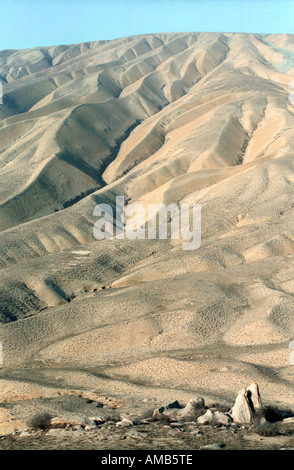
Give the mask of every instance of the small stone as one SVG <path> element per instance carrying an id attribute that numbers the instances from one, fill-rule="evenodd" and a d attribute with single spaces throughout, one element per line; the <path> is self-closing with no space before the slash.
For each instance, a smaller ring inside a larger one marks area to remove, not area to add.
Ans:
<path id="1" fill-rule="evenodd" d="M 289 417 L 284 419 L 283 419 L 282 423 L 288 424 L 293 423 L 294 423 L 294 417 Z"/>
<path id="2" fill-rule="evenodd" d="M 85 430 L 87 426 L 88 428 L 89 429 L 95 429 L 97 427 L 96 420 L 97 419 L 91 418 L 85 418 L 84 420 L 85 428 Z"/>
<path id="3" fill-rule="evenodd" d="M 97 429 L 97 428 L 96 424 L 89 424 L 91 425 L 86 425 L 84 429 L 86 430 L 84 431 L 91 431 L 89 430 Z"/>
<path id="4" fill-rule="evenodd" d="M 31 433 L 28 431 L 22 431 L 19 435 L 19 437 L 26 437 L 31 436 Z M 13 434 L 15 434 L 14 432 Z"/>
<path id="5" fill-rule="evenodd" d="M 94 422 L 96 424 L 100 424 L 105 423 L 105 418 L 101 416 L 97 416 L 99 417 L 92 417 L 88 418 L 89 421 L 93 423 Z M 91 424 L 89 423 L 88 423 L 86 424 Z"/>
<path id="6" fill-rule="evenodd" d="M 194 430 L 190 432 L 190 435 L 199 436 L 197 437 L 202 437 L 204 434 L 198 430 Z"/>
<path id="7" fill-rule="evenodd" d="M 214 412 L 210 411 L 212 410 L 207 410 L 207 412 L 203 415 L 198 418 L 197 421 L 200 424 L 213 424 L 218 426 L 219 427 L 222 425 L 228 425 L 231 421 L 231 417 L 227 414 L 218 411 Z"/>
<path id="8" fill-rule="evenodd" d="M 176 432 L 179 433 L 181 432 L 181 429 L 179 428 L 170 428 L 170 431 L 169 429 L 168 434 L 170 434 L 174 436 Z"/>
<path id="9" fill-rule="evenodd" d="M 148 434 L 143 432 L 139 432 L 132 430 L 127 433 L 128 438 L 129 437 L 131 437 L 137 439 L 143 439 L 149 436 L 148 435 Z"/>
<path id="10" fill-rule="evenodd" d="M 206 450 L 219 450 L 223 448 L 224 446 L 224 444 L 220 443 L 216 443 L 212 444 L 209 444 L 201 447 L 201 449 Z"/>
<path id="11" fill-rule="evenodd" d="M 58 417 L 54 417 L 56 418 L 52 418 L 51 421 L 50 426 L 53 428 L 65 428 L 71 424 L 68 420 Z"/>
<path id="12" fill-rule="evenodd" d="M 67 431 L 64 429 L 58 428 L 60 429 L 50 429 L 46 434 L 50 436 L 59 437 L 63 437 L 64 435 L 68 435 L 68 431 Z"/>
<path id="13" fill-rule="evenodd" d="M 190 399 L 190 400 L 184 409 L 183 409 L 178 412 L 178 416 L 180 416 L 186 419 L 190 419 L 188 418 L 191 417 L 191 420 L 195 414 L 196 410 L 200 410 L 205 408 L 205 403 L 203 398 L 201 397 L 196 398 L 198 399 Z"/>
<path id="14" fill-rule="evenodd" d="M 219 411 L 215 411 L 214 414 L 214 421 L 218 423 L 219 424 L 224 425 L 228 425 L 231 421 L 231 419 L 229 415 L 225 413 Z"/>
<path id="15" fill-rule="evenodd" d="M 140 419 L 140 424 L 142 424 L 146 425 L 150 424 L 151 419 L 142 419 L 141 421 Z"/>
<path id="16" fill-rule="evenodd" d="M 132 419 L 128 418 L 124 418 L 122 419 L 122 423 L 123 423 L 127 425 L 132 426 L 134 424 Z"/>
<path id="17" fill-rule="evenodd" d="M 214 419 L 214 415 L 212 411 L 211 410 L 207 410 L 207 412 L 203 415 L 199 417 L 198 416 L 197 422 L 200 424 L 212 424 Z"/>
<path id="18" fill-rule="evenodd" d="M 129 427 L 133 426 L 133 422 L 132 420 L 127 418 L 123 418 L 122 420 L 116 423 L 116 426 L 119 427 Z"/>
<path id="19" fill-rule="evenodd" d="M 170 422 L 170 427 L 175 428 L 179 428 L 185 426 L 183 423 L 177 422 L 172 422 L 171 424 Z"/>
<path id="20" fill-rule="evenodd" d="M 71 437 L 78 438 L 82 437 L 86 435 L 86 431 L 80 430 L 75 430 L 71 435 Z"/>

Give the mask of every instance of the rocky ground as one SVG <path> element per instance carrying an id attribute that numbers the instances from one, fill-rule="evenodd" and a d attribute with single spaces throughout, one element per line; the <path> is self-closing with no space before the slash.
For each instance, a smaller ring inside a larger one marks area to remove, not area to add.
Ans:
<path id="1" fill-rule="evenodd" d="M 248 450 L 252 449 L 261 450 L 289 449 L 294 447 L 294 422 L 288 423 L 282 422 L 277 425 L 278 431 L 277 436 L 261 436 L 256 431 L 254 425 L 249 426 L 230 424 L 225 426 L 215 425 L 201 425 L 194 422 L 178 423 L 150 422 L 149 419 L 129 427 L 117 427 L 113 420 L 100 425 L 95 429 L 52 429 L 48 431 L 27 432 L 23 431 L 14 435 L 5 436 L 0 438 L 0 448 L 4 450 L 41 450 L 45 449 L 78 450 L 128 450 L 132 449 L 161 450 L 197 450 L 209 448 L 232 450 Z"/>
<path id="2" fill-rule="evenodd" d="M 45 413 L 37 413 L 27 423 L 27 429 L 16 431 L 0 437 L 0 449 L 7 450 L 141 450 L 275 450 L 288 450 L 294 448 L 294 413 L 290 410 L 282 410 L 275 407 L 263 407 L 259 410 L 256 398 L 260 398 L 258 387 L 252 390 L 258 394 L 251 393 L 252 385 L 240 391 L 232 408 L 222 404 L 214 404 L 206 405 L 203 398 L 191 399 L 186 406 L 177 401 L 155 409 L 149 409 L 140 414 L 122 412 L 118 404 L 104 406 L 102 402 L 95 402 L 88 399 L 88 404 L 92 410 L 96 410 L 96 415 L 92 417 L 78 417 L 74 418 L 52 417 Z"/>

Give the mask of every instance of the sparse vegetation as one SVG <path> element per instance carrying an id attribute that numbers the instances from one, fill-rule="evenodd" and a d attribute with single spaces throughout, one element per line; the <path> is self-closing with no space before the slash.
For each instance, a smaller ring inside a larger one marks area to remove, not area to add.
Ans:
<path id="1" fill-rule="evenodd" d="M 276 424 L 268 422 L 269 421 L 265 421 L 258 423 L 255 428 L 256 432 L 261 436 L 268 437 L 276 436 L 280 434 L 278 428 Z"/>
<path id="2" fill-rule="evenodd" d="M 49 413 L 44 412 L 42 413 L 38 413 L 33 416 L 32 417 L 27 423 L 29 427 L 35 430 L 45 430 L 49 428 L 50 426 L 51 421 L 52 417 Z"/>

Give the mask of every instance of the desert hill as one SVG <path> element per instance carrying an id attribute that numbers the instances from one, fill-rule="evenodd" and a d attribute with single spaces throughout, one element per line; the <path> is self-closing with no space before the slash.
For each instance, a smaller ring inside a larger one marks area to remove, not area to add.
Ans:
<path id="1" fill-rule="evenodd" d="M 294 339 L 293 302 L 294 205 L 293 190 L 294 109 L 289 100 L 291 82 L 294 78 L 294 37 L 290 35 L 272 35 L 197 33 L 170 33 L 16 51 L 0 51 L 0 76 L 4 94 L 0 112 L 0 338 L 3 344 L 4 360 L 1 376 L 3 400 L 16 400 L 45 394 L 44 386 L 54 395 L 61 389 L 94 389 L 108 395 L 131 397 L 161 396 L 173 399 L 175 391 L 183 396 L 190 390 L 209 393 L 213 397 L 231 398 L 245 384 L 258 381 L 268 399 L 290 404 L 294 399 L 293 368 L 288 361 L 290 341 Z M 124 195 L 128 203 L 185 203 L 202 205 L 202 242 L 199 250 L 183 252 L 181 240 L 96 240 L 93 236 L 93 209 L 97 203 L 105 202 L 114 205 L 116 195 Z"/>

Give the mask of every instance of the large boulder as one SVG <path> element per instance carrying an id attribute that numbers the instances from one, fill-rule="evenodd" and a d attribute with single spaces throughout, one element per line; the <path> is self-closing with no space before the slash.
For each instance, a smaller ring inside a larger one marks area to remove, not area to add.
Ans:
<path id="1" fill-rule="evenodd" d="M 258 384 L 254 383 L 251 384 L 245 389 L 240 390 L 237 397 L 234 405 L 230 413 L 233 420 L 237 423 L 248 424 L 252 422 L 254 417 L 258 417 L 260 420 L 264 420 L 264 412 L 260 394 Z"/>
<path id="2" fill-rule="evenodd" d="M 247 396 L 247 391 L 244 387 L 244 389 L 240 390 L 238 394 L 234 405 L 232 409 L 230 414 L 234 422 L 239 423 L 245 424 L 251 422 L 253 418 L 253 414 Z"/>
<path id="3" fill-rule="evenodd" d="M 257 383 L 252 383 L 254 384 L 250 384 L 247 388 L 247 397 L 252 410 L 253 414 L 256 414 L 263 415 L 264 412 L 258 385 Z"/>

